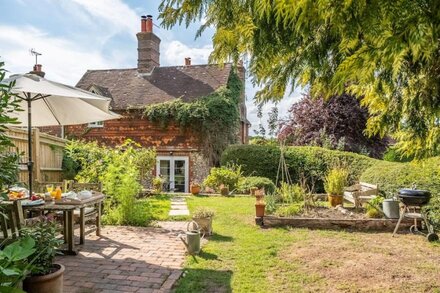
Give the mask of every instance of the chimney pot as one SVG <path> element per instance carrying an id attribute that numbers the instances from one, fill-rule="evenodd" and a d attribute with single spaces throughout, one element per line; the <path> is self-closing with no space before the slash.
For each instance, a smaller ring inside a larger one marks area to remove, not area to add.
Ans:
<path id="1" fill-rule="evenodd" d="M 190 66 L 191 64 L 191 58 L 190 57 L 186 57 L 185 60 L 185 66 Z"/>
<path id="2" fill-rule="evenodd" d="M 146 32 L 147 28 L 147 16 L 143 15 L 142 17 L 141 15 L 141 32 Z"/>
<path id="3" fill-rule="evenodd" d="M 41 77 L 44 77 L 45 76 L 45 72 L 42 71 L 42 65 L 40 64 L 36 64 L 33 66 L 33 70 L 30 73 L 37 75 Z"/>

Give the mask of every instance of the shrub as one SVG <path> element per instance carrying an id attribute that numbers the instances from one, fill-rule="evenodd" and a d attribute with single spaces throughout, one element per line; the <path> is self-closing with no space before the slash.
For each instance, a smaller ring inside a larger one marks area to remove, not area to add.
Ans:
<path id="1" fill-rule="evenodd" d="M 341 167 L 337 167 L 330 170 L 328 174 L 326 176 L 324 182 L 324 188 L 327 193 L 327 194 L 336 195 L 342 195 L 348 179 L 348 173 L 347 169 Z"/>
<path id="2" fill-rule="evenodd" d="M 228 187 L 231 191 L 237 189 L 239 181 L 242 177 L 241 166 L 231 165 L 227 167 L 221 167 L 219 168 L 215 167 L 210 170 L 210 173 L 204 181 L 204 185 L 217 190 L 221 185 Z"/>
<path id="3" fill-rule="evenodd" d="M 242 193 L 249 193 L 251 188 L 255 187 L 259 189 L 264 188 L 265 192 L 268 193 L 273 193 L 275 190 L 275 186 L 273 182 L 269 179 L 264 177 L 250 176 L 252 177 L 245 177 L 239 182 L 238 191 Z"/>
<path id="4" fill-rule="evenodd" d="M 432 194 L 432 198 L 429 205 L 426 207 L 430 220 L 440 228 L 440 157 L 435 157 L 424 160 L 402 163 L 390 162 L 382 161 L 369 168 L 362 174 L 361 181 L 377 184 L 381 194 L 388 197 L 396 195 L 399 189 L 406 188 L 411 188 L 413 184 L 416 184 L 417 189 L 424 189 L 429 190 Z"/>
<path id="5" fill-rule="evenodd" d="M 323 181 L 329 169 L 336 165 L 343 163 L 347 167 L 349 175 L 348 180 L 350 184 L 358 180 L 361 175 L 367 168 L 380 161 L 361 155 L 353 153 L 340 151 L 330 150 L 318 147 L 296 146 L 286 147 L 285 158 L 289 171 L 293 183 L 300 183 L 301 177 L 305 177 L 309 182 L 314 181 L 315 192 L 324 192 Z M 251 145 L 234 145 L 225 150 L 222 156 L 221 163 L 223 165 L 234 163 L 242 166 L 243 176 L 259 176 L 268 178 L 276 183 L 278 168 L 280 157 L 280 148 L 273 146 Z"/>
<path id="6" fill-rule="evenodd" d="M 304 190 L 297 184 L 292 185 L 288 184 L 285 182 L 281 182 L 281 186 L 276 189 L 275 194 L 278 200 L 279 201 L 285 203 L 291 204 L 292 203 L 303 201 L 304 197 Z"/>

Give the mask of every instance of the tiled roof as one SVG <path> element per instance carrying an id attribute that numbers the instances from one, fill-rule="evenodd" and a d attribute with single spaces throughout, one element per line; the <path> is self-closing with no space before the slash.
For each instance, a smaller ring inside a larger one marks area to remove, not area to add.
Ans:
<path id="1" fill-rule="evenodd" d="M 197 65 L 183 66 L 155 67 L 151 74 L 140 74 L 136 68 L 130 69 L 88 70 L 77 84 L 77 87 L 88 90 L 94 86 L 102 90 L 102 94 L 112 98 L 112 108 L 116 110 L 121 110 L 130 107 L 141 107 L 146 105 L 168 101 L 178 98 L 180 98 L 184 101 L 190 101 L 209 94 L 227 83 L 231 68 L 231 64 L 226 64 L 222 67 L 215 65 Z"/>

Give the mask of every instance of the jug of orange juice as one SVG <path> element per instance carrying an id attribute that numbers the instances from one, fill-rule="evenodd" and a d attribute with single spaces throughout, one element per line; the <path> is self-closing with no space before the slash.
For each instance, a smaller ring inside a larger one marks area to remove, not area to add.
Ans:
<path id="1" fill-rule="evenodd" d="M 57 186 L 56 190 L 54 191 L 56 192 L 55 197 L 56 200 L 60 200 L 62 197 L 62 192 L 60 186 Z"/>

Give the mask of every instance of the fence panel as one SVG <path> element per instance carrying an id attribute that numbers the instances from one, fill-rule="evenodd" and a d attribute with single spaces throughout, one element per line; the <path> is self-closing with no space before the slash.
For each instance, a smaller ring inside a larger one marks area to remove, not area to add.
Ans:
<path id="1" fill-rule="evenodd" d="M 57 182 L 62 181 L 62 166 L 63 150 L 67 141 L 67 140 L 56 137 L 48 134 L 42 133 L 37 129 L 32 129 L 32 146 L 34 166 L 33 178 L 38 181 L 43 182 Z M 17 151 L 22 154 L 21 159 L 19 178 L 19 182 L 28 182 L 28 173 L 26 163 L 28 160 L 28 145 L 27 130 L 16 128 L 10 128 L 7 133 L 8 137 L 10 137 L 15 145 L 15 148 L 12 148 L 11 151 Z"/>

